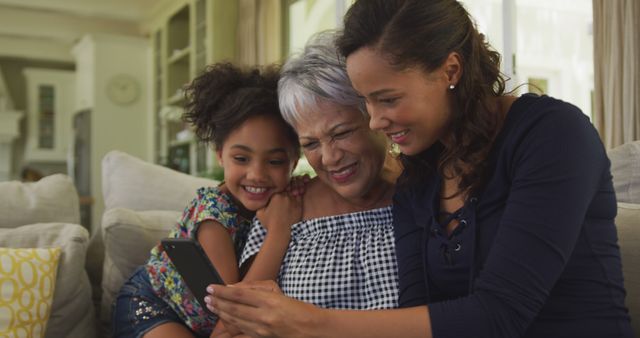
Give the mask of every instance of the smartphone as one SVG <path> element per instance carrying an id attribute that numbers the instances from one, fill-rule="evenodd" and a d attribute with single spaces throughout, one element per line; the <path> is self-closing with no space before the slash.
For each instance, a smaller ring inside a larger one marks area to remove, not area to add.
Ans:
<path id="1" fill-rule="evenodd" d="M 185 238 L 165 238 L 161 240 L 161 244 L 177 270 L 196 299 L 208 313 L 211 313 L 206 306 L 204 298 L 207 294 L 206 287 L 211 284 L 217 284 L 226 285 L 201 246 L 196 240 Z"/>

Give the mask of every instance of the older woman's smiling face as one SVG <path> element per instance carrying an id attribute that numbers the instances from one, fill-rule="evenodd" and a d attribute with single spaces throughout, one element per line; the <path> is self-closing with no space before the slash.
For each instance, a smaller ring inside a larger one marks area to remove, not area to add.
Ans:
<path id="1" fill-rule="evenodd" d="M 383 134 L 372 131 L 368 128 L 368 118 L 355 108 L 342 106 L 329 102 L 321 101 L 316 109 L 302 112 L 302 117 L 295 125 L 303 151 L 309 163 L 313 167 L 319 178 L 343 197 L 349 200 L 355 200 L 365 197 L 374 185 L 379 182 L 386 153 L 386 140 Z"/>

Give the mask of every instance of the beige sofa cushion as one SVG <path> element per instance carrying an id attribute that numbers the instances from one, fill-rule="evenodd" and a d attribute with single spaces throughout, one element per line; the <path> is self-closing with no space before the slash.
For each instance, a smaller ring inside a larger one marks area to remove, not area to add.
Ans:
<path id="1" fill-rule="evenodd" d="M 101 279 L 101 301 L 100 318 L 104 326 L 108 328 L 111 314 L 111 306 L 115 296 L 124 282 L 136 267 L 144 263 L 148 259 L 150 249 L 162 238 L 168 235 L 183 210 L 196 195 L 198 188 L 205 186 L 217 186 L 217 181 L 187 175 L 156 164 L 149 163 L 119 151 L 111 151 L 104 156 L 102 163 L 102 179 L 105 210 L 102 221 L 102 231 L 92 238 L 92 252 L 100 253 L 104 252 L 104 260 Z M 96 254 L 90 257 L 90 261 L 103 261 L 103 257 Z M 104 245 L 104 251 L 99 250 Z"/>
<path id="2" fill-rule="evenodd" d="M 61 223 L 42 223 L 38 224 L 26 225 L 11 229 L 0 229 L 0 247 L 19 248 L 45 248 L 60 247 L 62 251 L 58 267 L 51 314 L 47 324 L 46 337 L 56 338 L 67 337 L 96 337 L 95 314 L 91 298 L 91 288 L 87 274 L 84 269 L 85 257 L 89 239 L 88 231 L 80 225 Z"/>
<path id="3" fill-rule="evenodd" d="M 110 151 L 102 160 L 103 182 L 103 193 L 106 210 L 120 207 L 135 210 L 167 210 L 182 211 L 187 204 L 196 196 L 197 189 L 204 186 L 214 186 L 218 183 L 212 180 L 191 176 L 157 165 L 146 162 L 120 151 Z"/>
<path id="4" fill-rule="evenodd" d="M 126 279 L 130 276 L 134 269 L 147 261 L 151 248 L 157 244 L 161 238 L 166 237 L 182 213 L 175 211 L 137 211 L 121 208 L 117 208 L 106 211 L 102 220 L 102 232 L 105 248 L 105 255 L 103 268 L 101 321 L 108 322 L 110 318 L 111 306 L 120 288 Z"/>
<path id="5" fill-rule="evenodd" d="M 100 317 L 105 321 L 109 320 L 111 302 L 115 294 L 134 268 L 145 261 L 153 244 L 168 234 L 169 224 L 173 226 L 179 214 L 196 195 L 197 189 L 203 186 L 217 185 L 216 181 L 187 175 L 156 164 L 149 163 L 120 151 L 111 151 L 102 159 L 102 180 L 105 209 L 102 221 L 102 231 L 93 235 L 88 261 L 101 266 L 101 273 L 92 272 L 93 277 L 101 280 L 102 301 Z M 143 236 L 140 240 L 146 244 L 138 246 L 137 236 Z M 157 218 L 163 218 L 156 225 Z M 134 211 L 151 211 L 139 213 Z"/>
<path id="6" fill-rule="evenodd" d="M 79 224 L 80 220 L 79 202 L 77 192 L 72 181 L 68 176 L 61 174 L 56 174 L 42 178 L 39 182 L 29 183 L 24 183 L 17 181 L 0 182 L 0 224 L 0 228 L 13 228 L 23 225 L 38 223 L 57 222 Z"/>
<path id="7" fill-rule="evenodd" d="M 618 232 L 619 243 L 621 250 L 625 286 L 627 293 L 626 298 L 626 302 L 629 309 L 632 321 L 632 325 L 636 333 L 640 333 L 640 204 L 618 203 L 618 214 L 616 220 Z"/>
<path id="8" fill-rule="evenodd" d="M 635 203 L 640 204 L 640 141 L 627 143 L 612 149 L 608 153 L 611 163 L 611 172 L 618 202 Z"/>

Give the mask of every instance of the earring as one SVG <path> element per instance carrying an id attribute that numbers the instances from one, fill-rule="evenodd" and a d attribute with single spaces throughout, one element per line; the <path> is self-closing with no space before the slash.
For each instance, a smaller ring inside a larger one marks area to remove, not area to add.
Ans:
<path id="1" fill-rule="evenodd" d="M 449 87 L 450 91 L 451 90 L 455 89 L 455 85 L 454 84 L 450 84 Z"/>
<path id="2" fill-rule="evenodd" d="M 401 154 L 401 151 L 397 143 L 391 143 L 389 148 L 388 152 L 391 157 L 396 158 Z"/>

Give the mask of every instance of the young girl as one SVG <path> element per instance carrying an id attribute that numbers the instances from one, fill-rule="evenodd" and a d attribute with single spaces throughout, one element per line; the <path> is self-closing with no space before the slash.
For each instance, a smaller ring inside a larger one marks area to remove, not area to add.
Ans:
<path id="1" fill-rule="evenodd" d="M 228 63 L 212 65 L 188 86 L 185 120 L 193 124 L 197 136 L 201 141 L 213 143 L 218 160 L 224 170 L 226 180 L 217 187 L 200 188 L 195 199 L 187 206 L 180 220 L 168 237 L 194 239 L 198 241 L 226 283 L 232 284 L 240 280 L 271 279 L 276 277 L 290 238 L 290 226 L 301 218 L 302 209 L 299 194 L 282 192 L 287 188 L 293 170 L 299 157 L 299 144 L 295 132 L 285 123 L 280 114 L 277 93 L 278 70 L 274 68 L 242 70 Z M 218 319 L 206 313 L 189 290 L 159 244 L 152 249 L 148 262 L 137 270 L 123 286 L 116 300 L 114 315 L 114 337 L 180 337 L 209 336 Z M 243 248 L 248 229 L 257 210 L 257 216 L 267 228 L 268 235 L 262 248 L 246 271 L 238 271 L 238 254 Z"/>

